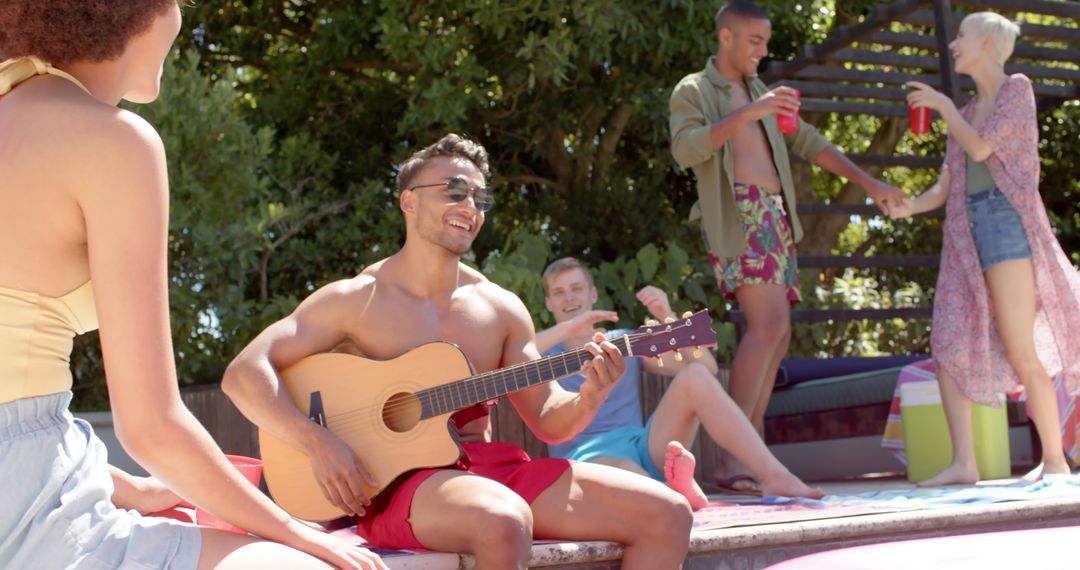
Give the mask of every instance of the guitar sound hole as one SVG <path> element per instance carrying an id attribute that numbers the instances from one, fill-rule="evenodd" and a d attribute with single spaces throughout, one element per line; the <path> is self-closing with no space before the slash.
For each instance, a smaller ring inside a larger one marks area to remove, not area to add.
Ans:
<path id="1" fill-rule="evenodd" d="M 410 393 L 398 393 L 390 397 L 383 408 L 382 415 L 385 425 L 394 432 L 403 433 L 411 430 L 419 423 L 422 411 L 421 403 L 415 395 Z"/>

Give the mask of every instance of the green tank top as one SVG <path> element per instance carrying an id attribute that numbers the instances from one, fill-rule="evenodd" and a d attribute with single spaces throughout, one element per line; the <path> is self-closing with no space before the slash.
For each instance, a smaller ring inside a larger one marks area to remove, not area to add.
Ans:
<path id="1" fill-rule="evenodd" d="M 985 162 L 977 162 L 971 159 L 970 155 L 966 155 L 966 172 L 967 194 L 970 195 L 986 190 L 996 185 Z"/>

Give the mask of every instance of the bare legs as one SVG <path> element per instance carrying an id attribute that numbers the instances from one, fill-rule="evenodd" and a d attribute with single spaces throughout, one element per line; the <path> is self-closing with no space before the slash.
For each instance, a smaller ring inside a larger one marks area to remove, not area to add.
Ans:
<path id="1" fill-rule="evenodd" d="M 1034 324 L 1036 311 L 1034 271 L 1031 260 L 1016 260 L 993 265 L 985 274 L 997 328 L 1004 345 L 1008 361 L 1019 377 L 1025 389 L 1042 447 L 1042 473 L 1070 473 L 1064 454 L 1060 424 L 1060 413 L 1052 382 L 1038 357 L 1034 344 Z M 1036 480 L 1040 474 L 1035 473 Z"/>
<path id="2" fill-rule="evenodd" d="M 763 494 L 771 495 L 819 497 L 823 494 L 819 489 L 810 488 L 786 469 L 772 454 L 736 404 L 704 366 L 692 363 L 679 373 L 664 395 L 653 415 L 648 444 L 651 458 L 658 469 L 665 468 L 670 442 L 680 442 L 685 448 L 692 444 L 700 423 L 713 441 L 745 465 L 761 481 Z"/>
<path id="3" fill-rule="evenodd" d="M 1058 404 L 1052 383 L 1036 352 L 1034 344 L 1034 322 L 1036 313 L 1033 266 L 1031 260 L 1011 260 L 991 266 L 984 274 L 992 307 L 995 325 L 1003 343 L 1008 361 L 1024 386 L 1043 450 L 1042 464 L 1025 478 L 1036 479 L 1043 473 L 1069 473 L 1069 468 L 1063 451 Z M 971 402 L 961 394 L 955 381 L 939 367 L 938 375 L 953 446 L 953 462 L 945 470 L 919 485 L 930 486 L 975 482 L 979 479 L 974 457 L 971 421 Z"/>
<path id="4" fill-rule="evenodd" d="M 307 554 L 280 544 L 221 530 L 201 528 L 202 544 L 197 570 L 243 570 L 251 568 L 286 569 L 331 569 L 330 565 Z"/>
<path id="5" fill-rule="evenodd" d="M 625 545 L 623 567 L 628 569 L 679 568 L 686 555 L 692 518 L 685 502 L 681 496 L 654 480 L 602 465 L 577 463 L 530 505 L 500 483 L 461 472 L 446 471 L 434 475 L 420 485 L 414 498 L 410 520 L 417 539 L 428 548 L 443 551 L 472 553 L 478 570 L 492 569 L 525 568 L 531 556 L 532 536 L 573 540 L 613 540 Z"/>
<path id="6" fill-rule="evenodd" d="M 971 420 L 972 402 L 961 393 L 954 379 L 940 366 L 935 366 L 944 409 L 949 429 L 953 452 L 952 462 L 946 469 L 927 480 L 919 482 L 918 486 L 926 487 L 953 484 L 973 484 L 979 480 L 974 450 L 973 435 Z"/>
<path id="7" fill-rule="evenodd" d="M 734 293 L 747 319 L 747 331 L 739 344 L 732 362 L 730 380 L 730 396 L 748 419 L 755 430 L 760 431 L 779 365 L 789 346 L 791 333 L 790 306 L 785 288 L 771 284 L 742 285 Z M 719 480 L 746 473 L 746 468 L 728 454 L 725 454 L 714 476 Z"/>

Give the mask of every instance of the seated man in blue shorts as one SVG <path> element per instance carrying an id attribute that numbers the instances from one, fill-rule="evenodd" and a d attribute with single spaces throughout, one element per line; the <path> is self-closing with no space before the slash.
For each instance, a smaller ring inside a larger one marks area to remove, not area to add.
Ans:
<path id="1" fill-rule="evenodd" d="M 758 479 L 764 495 L 820 497 L 823 491 L 809 487 L 791 473 L 773 456 L 748 420 L 716 380 L 717 363 L 707 350 L 695 357 L 692 350 L 684 350 L 681 361 L 670 354 L 657 359 L 628 358 L 625 371 L 585 430 L 566 442 L 549 445 L 550 455 L 620 467 L 663 482 L 684 496 L 695 510 L 707 505 L 707 499 L 694 478 L 695 459 L 688 450 L 701 424 L 716 443 L 747 466 Z M 543 274 L 546 306 L 553 315 L 557 325 L 537 333 L 537 348 L 547 356 L 563 352 L 592 337 L 598 322 L 619 320 L 615 312 L 592 309 L 598 298 L 590 271 L 576 258 L 563 258 L 552 263 Z M 643 426 L 639 395 L 639 378 L 642 370 L 675 378 L 653 414 Z M 648 285 L 637 293 L 637 297 L 658 321 L 667 322 L 675 318 L 665 292 Z M 559 380 L 565 390 L 577 391 L 584 379 L 579 374 Z M 605 333 L 609 340 L 631 331 L 616 330 Z"/>

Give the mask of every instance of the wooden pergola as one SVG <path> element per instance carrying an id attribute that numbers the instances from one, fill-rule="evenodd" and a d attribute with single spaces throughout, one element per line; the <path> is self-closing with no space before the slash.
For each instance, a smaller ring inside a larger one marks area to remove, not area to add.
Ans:
<path id="1" fill-rule="evenodd" d="M 882 116 L 906 116 L 907 110 L 903 102 L 907 92 L 899 86 L 910 80 L 922 81 L 942 91 L 959 103 L 964 102 L 975 86 L 969 78 L 957 78 L 947 48 L 965 14 L 953 12 L 954 6 L 983 10 L 992 10 L 1010 16 L 1020 13 L 1036 16 L 1050 16 L 1073 20 L 1073 27 L 1043 25 L 1023 22 L 1021 35 L 1006 69 L 1008 73 L 1024 73 L 1032 79 L 1040 108 L 1049 108 L 1080 97 L 1080 48 L 1080 29 L 1074 25 L 1080 21 L 1080 3 L 1066 0 L 901 0 L 894 3 L 877 6 L 870 17 L 857 24 L 838 28 L 821 44 L 803 46 L 795 60 L 772 63 L 762 77 L 768 84 L 779 81 L 798 88 L 806 95 L 802 107 L 806 111 L 857 113 Z M 899 32 L 890 30 L 893 23 L 904 23 L 926 31 Z M 923 54 L 896 54 L 896 48 L 910 48 Z"/>

